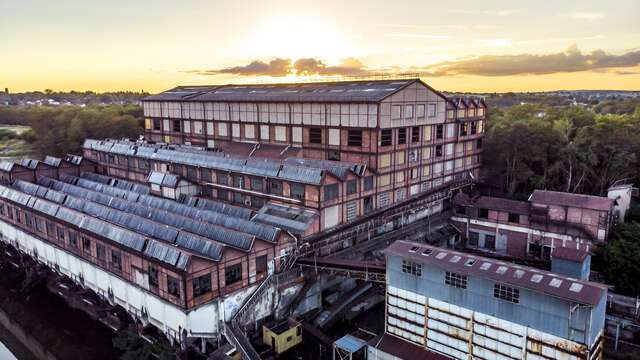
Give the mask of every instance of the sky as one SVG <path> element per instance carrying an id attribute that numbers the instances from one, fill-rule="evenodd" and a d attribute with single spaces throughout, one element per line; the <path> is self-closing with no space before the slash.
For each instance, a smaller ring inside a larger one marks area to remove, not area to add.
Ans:
<path id="1" fill-rule="evenodd" d="M 565 89 L 605 89 L 640 90 L 640 0 L 557 0 L 519 1 L 479 0 L 437 1 L 430 0 L 358 1 L 276 1 L 258 0 L 210 1 L 120 0 L 98 1 L 0 0 L 0 87 L 15 92 L 50 89 L 107 91 L 126 90 L 156 92 L 182 85 L 297 81 L 358 76 L 416 74 L 433 87 L 445 91 L 483 92 L 538 91 Z"/>

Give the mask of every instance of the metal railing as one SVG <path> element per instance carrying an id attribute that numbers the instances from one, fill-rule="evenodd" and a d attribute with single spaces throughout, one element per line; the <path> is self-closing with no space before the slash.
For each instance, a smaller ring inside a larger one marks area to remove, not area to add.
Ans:
<path id="1" fill-rule="evenodd" d="M 230 322 L 224 324 L 224 334 L 227 339 L 242 355 L 243 359 L 252 360 L 257 360 L 261 359 L 260 355 L 256 351 L 247 337 L 245 332 L 242 328 L 242 323 L 246 320 L 245 317 L 250 311 L 274 281 L 275 277 L 275 274 L 270 274 L 249 297 L 232 317 Z"/>

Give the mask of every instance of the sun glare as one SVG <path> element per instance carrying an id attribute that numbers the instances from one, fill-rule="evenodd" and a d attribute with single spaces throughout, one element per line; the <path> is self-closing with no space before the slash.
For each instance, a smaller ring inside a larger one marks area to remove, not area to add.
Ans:
<path id="1" fill-rule="evenodd" d="M 339 35 L 335 28 L 325 21 L 308 17 L 291 15 L 273 19 L 257 29 L 248 42 L 248 50 L 260 57 L 267 55 L 278 57 L 287 57 L 294 61 L 300 58 L 317 57 L 327 61 L 337 61 L 344 57 L 353 55 L 348 53 L 349 46 L 345 43 L 345 38 Z"/>

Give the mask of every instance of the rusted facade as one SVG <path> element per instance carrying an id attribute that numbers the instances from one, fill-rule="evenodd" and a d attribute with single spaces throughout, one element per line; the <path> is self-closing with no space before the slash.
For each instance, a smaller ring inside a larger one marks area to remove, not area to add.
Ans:
<path id="1" fill-rule="evenodd" d="M 154 197 L 142 185 L 132 184 L 135 191 L 125 190 L 126 181 L 83 172 L 77 177 L 68 173 L 61 174 L 59 179 L 50 177 L 48 170 L 46 176 L 36 173 L 37 181 L 16 179 L 10 184 L 0 185 L 0 219 L 3 223 L 85 261 L 186 311 L 259 282 L 270 272 L 277 271 L 284 260 L 282 254 L 288 253 L 295 244 L 293 236 L 271 225 L 250 221 L 252 211 L 221 204 L 219 212 L 205 209 L 195 202 L 189 205 Z M 24 168 L 16 166 L 15 171 L 23 172 Z M 34 257 L 44 256 L 35 252 Z M 30 253 L 34 249 L 22 249 Z M 115 294 L 102 294 L 111 297 Z"/>
<path id="2" fill-rule="evenodd" d="M 387 262 L 386 333 L 406 342 L 459 359 L 477 358 L 490 359 L 601 359 L 607 292 L 605 286 L 552 273 L 416 243 L 397 241 L 385 251 Z"/>
<path id="3" fill-rule="evenodd" d="M 536 190 L 526 202 L 485 196 L 470 196 L 464 193 L 457 194 L 453 201 L 455 214 L 452 219 L 462 233 L 467 248 L 523 259 L 529 257 L 549 260 L 554 248 L 567 247 L 589 251 L 593 244 L 606 242 L 613 219 L 614 201 L 603 197 Z"/>
<path id="4" fill-rule="evenodd" d="M 226 152 L 258 153 L 277 158 L 297 156 L 305 158 L 364 164 L 375 174 L 371 192 L 353 200 L 352 208 L 360 215 L 370 208 L 384 207 L 455 179 L 472 175 L 478 178 L 482 151 L 482 139 L 486 125 L 486 105 L 482 99 L 448 98 L 419 80 L 386 80 L 319 83 L 260 85 L 234 85 L 191 87 L 179 87 L 144 99 L 145 135 L 148 140 L 168 143 L 187 144 L 219 149 Z M 340 222 L 345 221 L 349 212 L 344 207 L 340 212 Z"/>

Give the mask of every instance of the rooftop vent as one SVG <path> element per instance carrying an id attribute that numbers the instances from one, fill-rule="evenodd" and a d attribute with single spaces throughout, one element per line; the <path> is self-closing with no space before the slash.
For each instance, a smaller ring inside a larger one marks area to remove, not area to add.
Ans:
<path id="1" fill-rule="evenodd" d="M 431 249 L 425 249 L 422 253 L 423 256 L 430 256 L 432 254 L 433 250 Z"/>
<path id="2" fill-rule="evenodd" d="M 417 246 L 415 246 L 413 247 L 408 251 L 412 253 L 416 253 L 419 249 L 419 247 Z"/>

